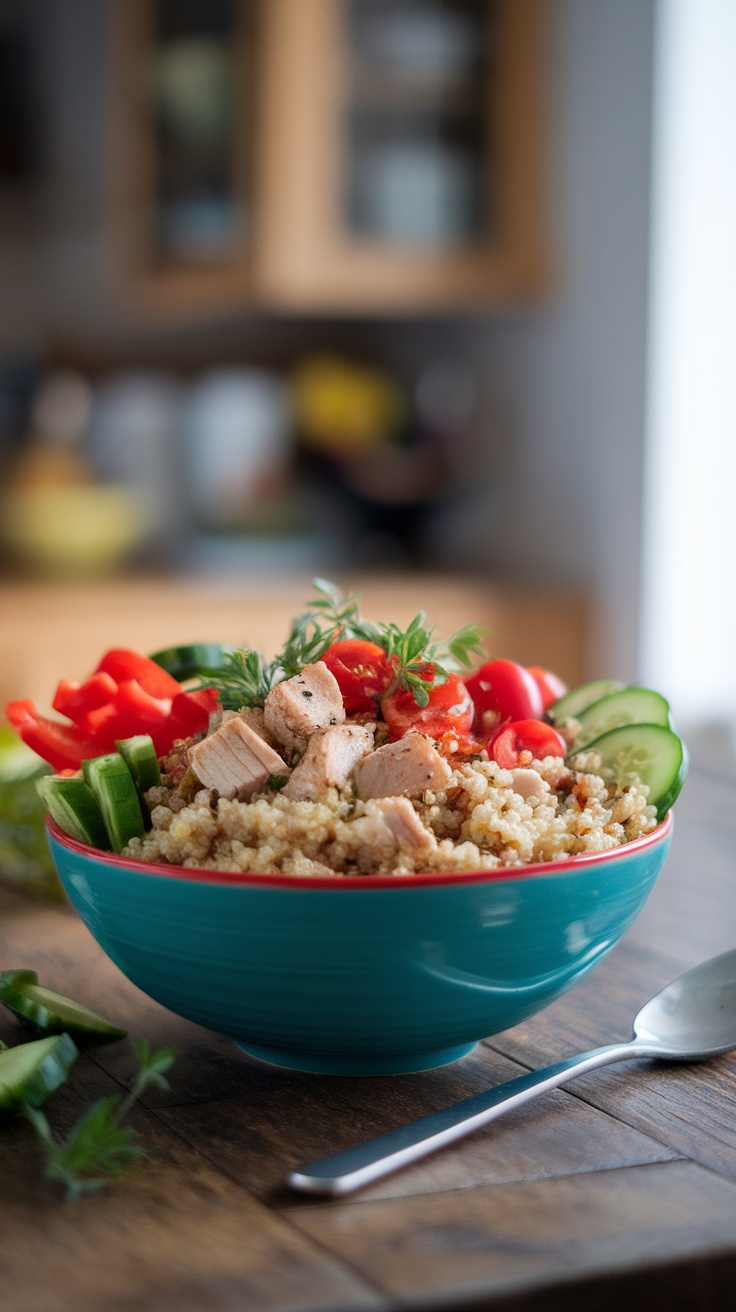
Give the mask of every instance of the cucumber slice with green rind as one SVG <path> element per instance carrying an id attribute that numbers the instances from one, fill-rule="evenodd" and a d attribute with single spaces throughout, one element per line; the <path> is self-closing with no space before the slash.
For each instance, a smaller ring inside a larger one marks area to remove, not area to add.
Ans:
<path id="1" fill-rule="evenodd" d="M 126 1037 L 126 1031 L 115 1025 L 101 1014 L 65 996 L 32 982 L 18 985 L 6 985 L 0 992 L 0 1002 L 40 1035 L 68 1033 L 81 1040 L 109 1042 Z"/>
<path id="2" fill-rule="evenodd" d="M 117 742 L 116 747 L 129 769 L 134 781 L 139 797 L 151 788 L 161 784 L 161 775 L 155 747 L 150 735 L 137 735 Z"/>
<path id="3" fill-rule="evenodd" d="M 225 668 L 227 655 L 231 654 L 234 648 L 217 644 L 200 643 L 181 646 L 156 652 L 150 658 L 181 683 L 199 674 L 210 674 Z"/>
<path id="4" fill-rule="evenodd" d="M 624 686 L 621 682 L 613 680 L 597 680 L 580 685 L 567 693 L 550 707 L 546 713 L 551 720 L 558 721 L 568 718 L 575 718 L 588 707 L 611 693 L 620 691 Z"/>
<path id="5" fill-rule="evenodd" d="M 76 1046 L 68 1034 L 63 1033 L 16 1046 L 0 1053 L 0 1110 L 16 1109 L 25 1103 L 35 1107 L 40 1106 L 50 1094 L 64 1084 L 78 1054 Z"/>
<path id="6" fill-rule="evenodd" d="M 112 753 L 82 762 L 84 776 L 98 801 L 111 847 L 114 852 L 120 853 L 132 837 L 144 837 L 145 830 L 140 802 L 133 778 L 128 767 L 120 754 Z"/>
<path id="7" fill-rule="evenodd" d="M 649 787 L 648 802 L 656 807 L 658 821 L 662 820 L 678 796 L 686 777 L 688 766 L 688 753 L 682 741 L 670 728 L 656 724 L 636 724 L 617 727 L 589 743 L 584 750 L 586 754 L 594 752 L 600 756 L 602 776 L 623 785 L 638 780 Z M 576 746 L 568 759 L 574 768 L 579 750 Z"/>
<path id="8" fill-rule="evenodd" d="M 17 969 L 0 972 L 0 1001 L 2 1001 L 5 992 L 29 984 L 37 984 L 38 978 L 36 972 L 25 969 Z"/>
<path id="9" fill-rule="evenodd" d="M 665 698 L 651 690 L 632 686 L 605 697 L 594 703 L 576 717 L 583 731 L 573 744 L 576 750 L 582 750 L 595 739 L 615 728 L 628 724 L 657 724 L 670 728 L 670 708 Z"/>
<path id="10" fill-rule="evenodd" d="M 110 844 L 99 804 L 85 779 L 47 775 L 37 781 L 36 788 L 48 812 L 63 831 L 78 841 L 103 850 L 109 850 Z"/>

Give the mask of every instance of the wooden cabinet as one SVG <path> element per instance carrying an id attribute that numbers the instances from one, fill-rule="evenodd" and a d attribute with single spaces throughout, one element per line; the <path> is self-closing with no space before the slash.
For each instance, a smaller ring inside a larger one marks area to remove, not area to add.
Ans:
<path id="1" fill-rule="evenodd" d="M 542 217 L 540 149 L 540 0 L 139 0 L 118 0 L 115 51 L 112 233 L 120 282 L 140 308 L 174 311 L 255 307 L 302 312 L 414 313 L 488 309 L 514 303 L 543 287 L 546 267 Z"/>

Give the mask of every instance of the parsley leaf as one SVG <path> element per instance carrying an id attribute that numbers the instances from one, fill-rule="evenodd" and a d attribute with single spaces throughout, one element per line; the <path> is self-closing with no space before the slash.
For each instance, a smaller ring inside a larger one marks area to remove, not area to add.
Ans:
<path id="1" fill-rule="evenodd" d="M 164 1076 L 176 1058 L 175 1048 L 164 1048 L 152 1053 L 146 1039 L 135 1044 L 139 1068 L 130 1093 L 125 1096 L 116 1093 L 95 1101 L 82 1115 L 64 1140 L 57 1140 L 44 1113 L 36 1108 L 24 1103 L 23 1114 L 36 1131 L 45 1153 L 47 1177 L 63 1184 L 68 1201 L 73 1201 L 85 1193 L 99 1190 L 126 1172 L 145 1152 L 136 1142 L 134 1130 L 121 1126 L 121 1122 L 147 1087 L 169 1088 Z"/>

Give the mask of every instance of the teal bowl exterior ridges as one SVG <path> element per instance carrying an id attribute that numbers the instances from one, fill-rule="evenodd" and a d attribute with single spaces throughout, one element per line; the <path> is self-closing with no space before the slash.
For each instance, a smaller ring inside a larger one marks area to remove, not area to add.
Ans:
<path id="1" fill-rule="evenodd" d="M 102 948 L 132 982 L 171 1011 L 232 1037 L 250 1054 L 291 1068 L 324 1073 L 383 1074 L 432 1068 L 464 1055 L 481 1039 L 511 1027 L 542 1008 L 588 973 L 619 940 L 639 913 L 663 865 L 671 836 L 670 816 L 652 835 L 616 849 L 545 865 L 474 874 L 322 879 L 256 875 L 231 875 L 147 865 L 85 847 L 49 823 L 50 848 L 70 900 Z"/>

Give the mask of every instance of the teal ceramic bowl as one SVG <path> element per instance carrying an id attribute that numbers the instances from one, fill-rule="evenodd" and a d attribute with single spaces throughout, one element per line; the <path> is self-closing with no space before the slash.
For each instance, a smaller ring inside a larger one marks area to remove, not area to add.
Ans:
<path id="1" fill-rule="evenodd" d="M 479 1040 L 509 1028 L 541 1009 L 587 974 L 619 940 L 638 915 L 662 867 L 670 841 L 670 816 L 652 834 L 617 849 L 554 863 L 471 874 L 327 878 L 226 874 L 147 864 L 101 852 L 74 841 L 49 822 L 50 847 L 67 894 L 98 943 L 132 983 L 172 1011 L 233 1038 L 247 1053 L 281 1066 L 320 1073 L 383 1074 L 422 1070 L 448 1063 L 468 1053 Z"/>

